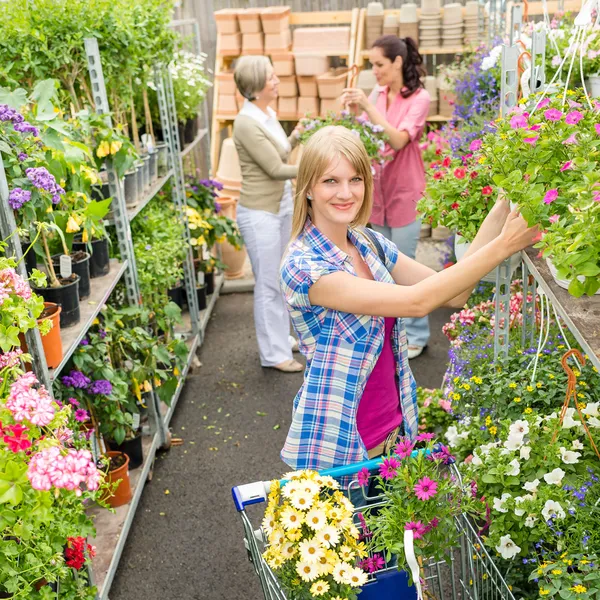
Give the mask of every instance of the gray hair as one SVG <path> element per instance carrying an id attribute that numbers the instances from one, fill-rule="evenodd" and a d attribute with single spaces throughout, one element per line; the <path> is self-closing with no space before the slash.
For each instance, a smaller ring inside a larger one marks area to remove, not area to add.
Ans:
<path id="1" fill-rule="evenodd" d="M 268 58 L 263 55 L 248 55 L 240 58 L 237 62 L 234 73 L 234 80 L 238 90 L 243 97 L 251 101 L 256 100 L 256 94 L 264 89 L 267 81 L 268 73 L 272 70 L 272 66 Z"/>

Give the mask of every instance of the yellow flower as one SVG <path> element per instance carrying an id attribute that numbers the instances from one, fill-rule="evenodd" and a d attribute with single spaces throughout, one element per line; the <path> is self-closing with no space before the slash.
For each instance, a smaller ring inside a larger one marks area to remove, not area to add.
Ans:
<path id="1" fill-rule="evenodd" d="M 315 597 L 321 596 L 327 593 L 331 587 L 326 581 L 321 580 L 314 582 L 310 589 L 310 593 Z"/>
<path id="2" fill-rule="evenodd" d="M 550 379 L 554 379 L 555 377 L 555 375 L 550 373 L 548 376 Z"/>
<path id="3" fill-rule="evenodd" d="M 301 529 L 297 529 L 295 530 L 290 530 L 286 532 L 286 537 L 291 541 L 299 541 L 302 537 L 302 533 Z"/>
<path id="4" fill-rule="evenodd" d="M 509 388 L 514 389 L 517 387 L 517 384 L 513 382 L 512 382 L 509 384 Z"/>
<path id="5" fill-rule="evenodd" d="M 478 161 L 480 164 L 484 164 L 486 159 L 485 158 L 484 156 L 483 156 L 479 158 Z"/>
<path id="6" fill-rule="evenodd" d="M 534 390 L 533 386 L 529 385 L 526 388 L 526 389 L 528 392 L 532 392 Z"/>
<path id="7" fill-rule="evenodd" d="M 460 400 L 461 396 L 459 393 L 453 393 L 452 396 L 453 400 L 457 401 Z"/>
<path id="8" fill-rule="evenodd" d="M 347 562 L 351 561 L 354 557 L 355 556 L 355 552 L 348 546 L 347 545 L 343 545 L 339 550 L 339 555 L 342 560 Z"/>
<path id="9" fill-rule="evenodd" d="M 497 427 L 495 426 L 493 426 L 489 428 L 489 433 L 492 435 L 496 435 L 497 431 Z"/>
<path id="10" fill-rule="evenodd" d="M 470 385 L 468 383 L 464 383 L 462 386 L 462 388 L 468 391 L 469 389 L 470 391 Z"/>
<path id="11" fill-rule="evenodd" d="M 573 369 L 573 372 L 576 377 L 577 377 L 581 376 L 581 372 L 577 369 Z"/>
<path id="12" fill-rule="evenodd" d="M 122 146 L 122 142 L 120 141 L 113 141 L 110 145 L 110 154 L 114 155 L 115 154 L 120 150 Z"/>
<path id="13" fill-rule="evenodd" d="M 560 345 L 559 346 L 558 344 L 557 349 L 563 349 L 566 347 L 562 344 Z"/>
<path id="14" fill-rule="evenodd" d="M 521 397 L 516 397 L 512 400 L 514 401 L 512 402 L 519 403 L 522 401 Z"/>
<path id="15" fill-rule="evenodd" d="M 304 521 L 304 516 L 302 512 L 296 510 L 292 507 L 286 507 L 281 514 L 280 520 L 285 530 L 293 530 L 297 529 L 301 526 Z"/>
<path id="16" fill-rule="evenodd" d="M 586 565 L 590 562 L 589 561 L 585 559 L 581 559 L 583 560 L 580 560 L 580 564 L 582 565 Z"/>
<path id="17" fill-rule="evenodd" d="M 583 393 L 579 392 L 577 395 L 578 398 L 585 398 L 585 395 Z"/>
<path id="18" fill-rule="evenodd" d="M 562 574 L 562 570 L 558 569 L 554 569 L 551 571 L 553 575 L 558 575 Z"/>
<path id="19" fill-rule="evenodd" d="M 540 587 L 539 594 L 542 596 L 548 595 L 550 592 L 550 590 L 549 589 L 541 588 Z"/>
<path id="20" fill-rule="evenodd" d="M 454 383 L 458 383 L 458 382 L 460 379 L 460 377 L 455 377 L 453 380 Z"/>
<path id="21" fill-rule="evenodd" d="M 74 216 L 70 216 L 67 223 L 66 230 L 67 233 L 73 233 L 78 232 L 80 228 L 78 223 Z"/>
<path id="22" fill-rule="evenodd" d="M 97 156 L 100 158 L 107 157 L 110 152 L 110 146 L 108 142 L 106 141 L 102 141 L 98 147 L 96 151 Z"/>
<path id="23" fill-rule="evenodd" d="M 216 241 L 218 243 L 223 243 L 226 239 L 226 235 L 223 235 L 218 237 L 217 236 Z"/>
<path id="24" fill-rule="evenodd" d="M 491 425 L 492 421 L 491 417 L 488 415 L 485 420 L 485 425 L 489 427 Z"/>
<path id="25" fill-rule="evenodd" d="M 582 387 L 587 387 L 587 383 L 584 381 L 580 381 L 579 384 Z"/>
<path id="26" fill-rule="evenodd" d="M 572 587 L 571 590 L 578 594 L 581 594 L 586 593 L 587 589 L 587 588 L 579 584 Z"/>
<path id="27" fill-rule="evenodd" d="M 542 383 L 541 382 L 537 382 L 536 385 L 536 386 L 538 389 L 542 387 Z"/>
<path id="28" fill-rule="evenodd" d="M 527 407 L 524 411 L 525 414 L 531 414 L 533 413 L 533 409 L 531 407 Z"/>

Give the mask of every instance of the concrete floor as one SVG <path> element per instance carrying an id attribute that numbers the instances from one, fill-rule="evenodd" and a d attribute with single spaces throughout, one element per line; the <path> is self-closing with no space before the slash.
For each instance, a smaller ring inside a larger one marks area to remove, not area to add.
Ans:
<path id="1" fill-rule="evenodd" d="M 202 365 L 189 376 L 172 422 L 173 434 L 185 442 L 158 456 L 153 479 L 145 488 L 110 594 L 110 600 L 166 599 L 189 600 L 258 600 L 263 598 L 258 581 L 244 550 L 242 525 L 231 498 L 231 486 L 275 478 L 287 470 L 278 457 L 290 422 L 292 401 L 302 382 L 302 374 L 283 374 L 259 366 L 252 312 L 253 294 L 232 294 L 219 299 L 199 355 Z M 452 311 L 440 309 L 431 318 L 432 339 L 428 351 L 411 363 L 418 385 L 431 387 L 440 385 L 445 368 L 447 343 L 440 330 Z"/>

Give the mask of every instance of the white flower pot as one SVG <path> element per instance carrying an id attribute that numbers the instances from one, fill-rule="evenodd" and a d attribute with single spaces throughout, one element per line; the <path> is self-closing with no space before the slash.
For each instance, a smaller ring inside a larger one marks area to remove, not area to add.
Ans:
<path id="1" fill-rule="evenodd" d="M 564 289 L 568 290 L 569 286 L 571 282 L 570 280 L 562 279 L 558 277 L 558 270 L 554 265 L 549 258 L 546 258 L 546 262 L 551 274 L 558 286 Z M 585 276 L 579 276 L 578 278 L 583 284 L 585 281 Z M 600 289 L 594 294 L 596 295 L 600 295 Z"/>
<path id="2" fill-rule="evenodd" d="M 470 247 L 471 243 L 464 241 L 463 237 L 457 234 L 456 233 L 454 246 L 457 262 L 462 259 Z M 520 264 L 520 254 L 518 253 L 511 257 L 510 265 L 511 273 L 511 277 Z M 496 283 L 496 274 L 497 268 L 484 276 L 481 280 L 487 282 Z"/>
<path id="3" fill-rule="evenodd" d="M 589 77 L 586 83 L 586 87 L 587 87 L 591 97 L 600 98 L 600 75 L 596 75 Z"/>

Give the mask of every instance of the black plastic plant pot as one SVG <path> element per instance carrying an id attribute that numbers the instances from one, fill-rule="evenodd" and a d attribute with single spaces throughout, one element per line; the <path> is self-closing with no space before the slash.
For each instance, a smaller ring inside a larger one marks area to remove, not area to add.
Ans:
<path id="1" fill-rule="evenodd" d="M 196 136 L 198 132 L 198 125 L 197 118 L 193 118 L 187 120 L 185 124 L 184 133 L 184 140 L 186 144 L 190 144 L 194 141 Z"/>
<path id="2" fill-rule="evenodd" d="M 205 273 L 205 279 L 206 291 L 207 295 L 210 295 L 214 293 L 214 272 L 209 272 L 211 273 Z"/>
<path id="3" fill-rule="evenodd" d="M 129 469 L 135 469 L 140 467 L 143 463 L 144 457 L 143 458 L 142 435 L 139 431 L 134 438 L 123 442 L 122 444 L 117 444 L 113 441 L 108 441 L 109 448 L 114 451 L 118 451 L 126 454 L 129 458 Z"/>
<path id="4" fill-rule="evenodd" d="M 180 151 L 183 151 L 185 142 L 185 123 L 178 122 L 179 143 L 179 147 Z"/>
<path id="5" fill-rule="evenodd" d="M 32 288 L 34 292 L 42 296 L 46 302 L 51 302 L 61 306 L 60 323 L 61 329 L 75 325 L 80 321 L 79 286 L 79 276 L 74 273 L 67 279 L 59 279 L 60 287 L 54 287 L 50 286 L 43 288 Z"/>
<path id="6" fill-rule="evenodd" d="M 32 271 L 37 267 L 37 260 L 36 253 L 32 247 L 27 253 L 30 243 L 28 242 L 22 242 L 21 245 L 22 254 L 24 255 L 24 261 L 26 270 L 28 275 L 31 275 Z"/>
<path id="7" fill-rule="evenodd" d="M 90 252 L 89 270 L 91 278 L 101 277 L 109 273 L 110 268 L 109 243 L 107 237 L 102 239 L 92 240 L 91 243 L 84 243 L 79 239 L 74 241 L 72 247 L 72 252 L 81 251 L 86 251 Z"/>
<path id="8" fill-rule="evenodd" d="M 207 287 L 205 283 L 204 285 L 196 287 L 197 295 L 197 299 L 199 307 L 199 310 L 203 310 L 207 308 Z"/>
<path id="9" fill-rule="evenodd" d="M 109 183 L 104 183 L 101 185 L 96 185 L 92 186 L 92 199 L 94 200 L 101 201 L 111 197 L 110 192 Z"/>
<path id="10" fill-rule="evenodd" d="M 177 304 L 182 310 L 186 302 L 186 293 L 183 284 L 179 284 L 179 285 L 167 291 L 170 300 Z"/>
<path id="11" fill-rule="evenodd" d="M 72 264 L 72 272 L 80 276 L 79 285 L 79 299 L 81 300 L 87 298 L 91 294 L 90 279 L 90 253 L 83 251 L 75 251 L 71 254 Z M 58 276 L 60 270 L 60 255 L 53 255 L 52 260 L 54 268 Z"/>

